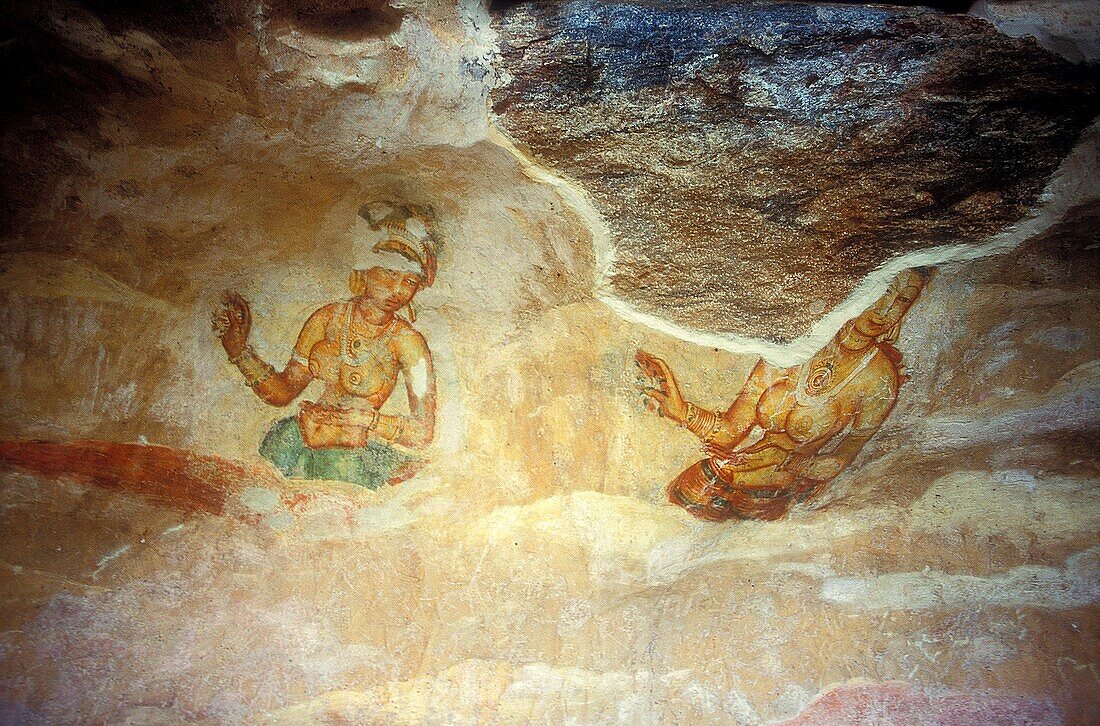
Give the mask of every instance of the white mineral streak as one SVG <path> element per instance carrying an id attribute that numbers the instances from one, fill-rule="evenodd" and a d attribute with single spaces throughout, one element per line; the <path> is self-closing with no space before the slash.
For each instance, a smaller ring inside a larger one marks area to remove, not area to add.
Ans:
<path id="1" fill-rule="evenodd" d="M 427 392 L 428 384 L 427 365 L 426 361 L 422 359 L 415 364 L 410 372 L 410 385 L 414 394 L 418 396 L 422 396 Z"/>
<path id="2" fill-rule="evenodd" d="M 551 185 L 561 198 L 591 229 L 595 257 L 594 292 L 596 297 L 623 318 L 699 346 L 758 355 L 779 366 L 794 365 L 809 357 L 830 339 L 844 322 L 857 315 L 882 294 L 898 271 L 917 266 L 933 266 L 955 261 L 971 260 L 1004 253 L 1061 221 L 1067 211 L 1078 205 L 1100 197 L 1100 162 L 1100 123 L 1094 123 L 1082 136 L 1078 144 L 1062 163 L 1047 185 L 1038 208 L 1017 224 L 1000 232 L 981 245 L 946 245 L 924 249 L 894 258 L 865 277 L 848 298 L 817 321 L 808 333 L 788 344 L 779 344 L 762 339 L 728 334 L 719 334 L 685 327 L 639 309 L 615 294 L 609 282 L 617 254 L 609 229 L 589 195 L 581 186 L 531 160 L 495 125 L 490 124 L 489 139 L 513 153 L 530 179 Z"/>
<path id="3" fill-rule="evenodd" d="M 1061 55 L 1071 61 L 1091 61 L 1100 59 L 1100 2 L 1096 0 L 979 0 L 969 9 L 969 14 L 986 19 L 1004 34 L 1014 37 L 1031 37 L 1045 48 Z"/>
<path id="4" fill-rule="evenodd" d="M 922 610 L 939 608 L 966 609 L 981 607 L 1026 607 L 1062 610 L 1093 606 L 1100 602 L 1100 546 L 1072 555 L 1062 568 L 1046 566 L 1022 565 L 988 577 L 954 574 L 933 570 L 893 573 L 866 578 L 830 577 L 822 583 L 821 594 L 822 599 L 862 609 L 881 610 Z"/>

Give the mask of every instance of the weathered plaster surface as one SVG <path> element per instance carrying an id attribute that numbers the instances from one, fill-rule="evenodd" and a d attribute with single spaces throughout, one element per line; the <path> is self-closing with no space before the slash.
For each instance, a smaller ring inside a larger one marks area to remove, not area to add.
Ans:
<path id="1" fill-rule="evenodd" d="M 214 489 L 212 501 L 169 497 L 140 482 L 110 488 L 79 477 L 0 473 L 0 720 L 13 722 L 548 723 L 1089 723 L 1097 697 L 1098 372 L 1096 150 L 1091 136 L 1044 162 L 1015 226 L 995 236 L 975 232 L 927 288 L 898 341 L 911 375 L 887 424 L 822 499 L 780 521 L 708 525 L 663 502 L 663 485 L 698 455 L 698 441 L 642 408 L 631 360 L 639 346 L 667 357 L 693 399 L 714 407 L 729 404 L 760 352 L 798 360 L 806 348 L 714 343 L 658 320 L 640 321 L 605 305 L 595 281 L 607 258 L 599 243 L 631 217 L 592 209 L 599 196 L 578 177 L 539 165 L 495 135 L 489 112 L 499 37 L 477 4 L 403 3 L 348 16 L 357 3 L 277 3 L 268 15 L 247 4 L 214 3 L 122 12 L 61 3 L 20 10 L 10 54 L 24 101 L 2 140 L 7 214 L 0 265 L 0 346 L 3 438 L 93 439 L 170 447 L 154 452 Z M 283 480 L 264 467 L 255 446 L 278 412 L 252 397 L 210 333 L 210 313 L 222 289 L 236 287 L 254 303 L 257 350 L 282 364 L 305 314 L 343 295 L 355 249 L 354 212 L 365 197 L 397 195 L 432 205 L 446 234 L 437 285 L 422 297 L 419 323 L 435 355 L 440 387 L 440 434 L 429 466 L 410 482 L 374 492 L 343 484 Z M 873 296 L 883 281 L 853 274 L 837 301 Z M 1022 45 L 972 30 L 1006 52 Z M 1042 67 L 1066 68 L 1032 47 Z"/>

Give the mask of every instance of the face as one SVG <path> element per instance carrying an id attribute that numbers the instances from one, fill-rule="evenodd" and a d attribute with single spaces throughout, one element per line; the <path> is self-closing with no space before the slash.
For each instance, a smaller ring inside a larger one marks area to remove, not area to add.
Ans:
<path id="1" fill-rule="evenodd" d="M 393 270 L 382 267 L 374 267 L 362 273 L 362 278 L 365 285 L 363 296 L 371 300 L 375 306 L 388 312 L 394 312 L 409 304 L 419 289 L 422 282 L 421 276 L 414 273 Z"/>
<path id="2" fill-rule="evenodd" d="M 856 321 L 856 327 L 861 334 L 870 338 L 875 338 L 888 332 L 903 318 L 919 295 L 924 283 L 923 279 L 917 272 L 907 271 L 895 278 L 886 294 L 879 299 L 874 306 L 864 312 Z"/>

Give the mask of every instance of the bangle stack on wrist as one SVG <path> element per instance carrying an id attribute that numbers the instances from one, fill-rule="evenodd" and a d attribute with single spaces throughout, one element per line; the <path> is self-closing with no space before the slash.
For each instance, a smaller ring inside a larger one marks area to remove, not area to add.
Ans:
<path id="1" fill-rule="evenodd" d="M 377 415 L 371 429 L 380 438 L 391 443 L 397 441 L 403 430 L 403 421 L 401 417 L 397 416 L 389 416 Z"/>
<path id="2" fill-rule="evenodd" d="M 229 359 L 240 371 L 244 377 L 247 385 L 253 388 L 262 383 L 276 373 L 274 367 L 262 360 L 249 345 L 240 355 Z"/>
<path id="3" fill-rule="evenodd" d="M 710 443 L 716 434 L 719 427 L 719 418 L 715 413 L 700 408 L 691 403 L 687 403 L 687 414 L 683 426 L 698 437 L 705 443 Z"/>

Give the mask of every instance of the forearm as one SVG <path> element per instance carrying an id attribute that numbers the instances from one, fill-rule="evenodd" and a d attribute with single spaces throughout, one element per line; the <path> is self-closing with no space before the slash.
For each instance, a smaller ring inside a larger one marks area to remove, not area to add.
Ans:
<path id="1" fill-rule="evenodd" d="M 693 434 L 705 443 L 712 443 L 720 431 L 720 418 L 716 413 L 690 402 L 686 402 L 685 413 L 677 418 L 675 422 Z"/>
<path id="2" fill-rule="evenodd" d="M 715 459 L 722 471 L 728 474 L 734 474 L 755 471 L 761 469 L 781 467 L 788 458 L 788 452 L 777 445 L 770 445 L 759 448 L 755 447 L 749 447 L 744 454 L 735 451 L 731 459 L 725 460 L 719 457 Z"/>
<path id="3" fill-rule="evenodd" d="M 709 411 L 690 403 L 687 408 L 689 416 L 685 417 L 684 426 L 706 443 L 727 449 L 735 446 L 744 440 L 755 424 L 757 404 L 763 392 L 779 372 L 761 358 L 754 367 L 734 402 L 724 413 Z"/>
<path id="4" fill-rule="evenodd" d="M 295 399 L 301 391 L 296 371 L 292 370 L 293 363 L 289 364 L 282 372 L 277 371 L 272 365 L 262 360 L 249 345 L 239 356 L 231 357 L 230 361 L 239 369 L 247 384 L 262 401 L 274 406 L 285 406 Z"/>
<path id="5" fill-rule="evenodd" d="M 802 478 L 817 481 L 828 481 L 839 475 L 855 458 L 866 442 L 870 439 L 870 435 L 859 435 L 851 434 L 833 450 L 827 453 L 807 456 L 800 466 L 794 466 L 789 469 Z"/>
<path id="6" fill-rule="evenodd" d="M 287 369 L 281 372 L 275 372 L 265 380 L 253 387 L 254 391 L 259 398 L 269 405 L 281 407 L 289 404 L 296 398 L 300 391 Z"/>
<path id="7" fill-rule="evenodd" d="M 396 443 L 413 448 L 420 448 L 430 444 L 434 436 L 434 426 L 421 417 L 405 416 L 386 414 L 379 414 L 369 430 L 370 436 L 391 443 Z"/>

